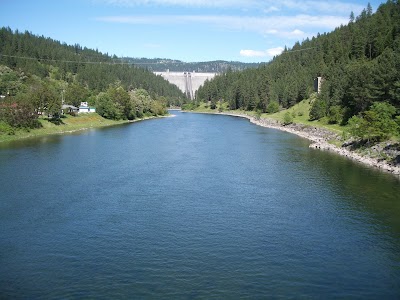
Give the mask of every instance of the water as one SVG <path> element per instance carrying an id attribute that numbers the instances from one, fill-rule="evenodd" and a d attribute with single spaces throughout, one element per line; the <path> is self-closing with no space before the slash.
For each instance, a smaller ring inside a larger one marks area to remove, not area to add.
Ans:
<path id="1" fill-rule="evenodd" d="M 195 298 L 334 298 L 387 299 L 400 297 L 400 185 L 398 179 L 333 154 L 308 148 L 308 141 L 287 133 L 256 126 L 243 119 L 225 116 L 189 114 L 174 112 L 177 116 L 99 130 L 27 140 L 0 146 L 0 298 Z"/>

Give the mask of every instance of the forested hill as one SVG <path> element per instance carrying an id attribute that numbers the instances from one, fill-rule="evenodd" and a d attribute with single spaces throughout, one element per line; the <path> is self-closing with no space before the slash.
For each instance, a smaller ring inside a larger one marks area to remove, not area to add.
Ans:
<path id="1" fill-rule="evenodd" d="M 16 71 L 22 71 L 27 75 L 34 75 L 43 80 L 47 78 L 63 81 L 68 85 L 77 85 L 86 90 L 87 94 L 94 95 L 104 91 L 112 84 L 119 82 L 125 90 L 138 89 L 144 89 L 154 98 L 162 96 L 171 100 L 185 97 L 176 86 L 170 84 L 160 76 L 155 76 L 152 72 L 124 63 L 116 56 L 111 57 L 96 50 L 89 49 L 78 44 L 70 45 L 45 37 L 35 35 L 27 31 L 23 32 L 15 31 L 2 27 L 0 31 L 0 64 L 8 67 Z M 0 96 L 8 93 L 15 94 L 19 91 L 4 83 L 3 77 L 3 84 L 0 80 Z"/>
<path id="2" fill-rule="evenodd" d="M 168 70 L 172 72 L 183 72 L 187 71 L 219 73 L 225 72 L 229 69 L 236 71 L 244 70 L 250 68 L 256 68 L 260 66 L 260 63 L 248 63 L 233 61 L 222 61 L 222 60 L 203 62 L 184 62 L 179 60 L 175 60 L 158 58 L 151 59 L 145 58 L 136 58 L 124 57 L 123 61 L 131 63 L 139 67 L 142 67 L 152 71 L 159 72 L 164 72 Z"/>
<path id="3" fill-rule="evenodd" d="M 228 101 L 231 109 L 261 110 L 267 112 L 278 103 L 283 108 L 289 107 L 304 99 L 308 98 L 313 91 L 313 79 L 320 75 L 323 79 L 322 90 L 313 104 L 310 114 L 310 119 L 328 118 L 330 123 L 346 123 L 351 116 L 361 114 L 370 108 L 373 102 L 386 102 L 397 109 L 397 115 L 400 111 L 400 0 L 392 0 L 380 6 L 374 14 L 370 5 L 357 17 L 349 11 L 350 19 L 349 24 L 336 29 L 332 32 L 296 43 L 291 49 L 287 49 L 269 63 L 256 69 L 250 69 L 240 72 L 229 71 L 204 85 L 197 93 L 196 101 L 210 101 L 214 103 L 220 100 Z"/>

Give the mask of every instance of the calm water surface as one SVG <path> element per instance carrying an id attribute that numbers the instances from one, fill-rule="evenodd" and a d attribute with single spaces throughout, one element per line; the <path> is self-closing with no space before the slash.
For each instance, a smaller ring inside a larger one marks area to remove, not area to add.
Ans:
<path id="1" fill-rule="evenodd" d="M 400 297 L 400 184 L 397 179 L 333 154 L 307 148 L 309 142 L 290 134 L 256 126 L 243 119 L 225 116 L 189 114 L 174 112 L 177 117 L 153 120 L 123 126 L 23 141 L 0 146 L 0 298 L 140 298 L 324 298 L 394 299 Z"/>

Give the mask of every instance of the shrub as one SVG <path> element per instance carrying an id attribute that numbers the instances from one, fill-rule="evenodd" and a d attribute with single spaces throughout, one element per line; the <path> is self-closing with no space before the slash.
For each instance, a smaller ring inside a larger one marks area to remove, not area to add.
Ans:
<path id="1" fill-rule="evenodd" d="M 336 105 L 330 107 L 328 117 L 328 122 L 331 124 L 338 124 L 342 123 L 343 115 L 343 110 L 340 106 Z"/>
<path id="2" fill-rule="evenodd" d="M 286 112 L 284 115 L 283 121 L 284 125 L 288 125 L 292 123 L 293 123 L 293 118 L 291 114 L 289 113 L 291 112 Z"/>
<path id="3" fill-rule="evenodd" d="M 261 110 L 257 110 L 255 115 L 255 119 L 258 120 L 260 120 L 262 113 L 262 111 Z"/>
<path id="4" fill-rule="evenodd" d="M 0 134 L 14 135 L 15 133 L 15 129 L 11 126 L 5 122 L 1 121 L 0 122 Z"/>
<path id="5" fill-rule="evenodd" d="M 268 105 L 266 109 L 266 112 L 271 114 L 274 113 L 278 112 L 279 110 L 279 106 L 278 102 L 274 101 L 271 101 Z"/>
<path id="6" fill-rule="evenodd" d="M 396 134 L 398 131 L 398 125 L 394 119 L 392 118 L 396 111 L 395 107 L 387 103 L 381 102 L 374 102 L 369 110 L 365 111 L 362 117 L 356 116 L 351 117 L 348 122 L 349 126 L 350 133 L 354 136 L 362 139 L 367 138 L 368 140 L 379 141 L 387 139 L 393 134 Z"/>
<path id="7" fill-rule="evenodd" d="M 326 104 L 323 100 L 317 99 L 313 104 L 310 110 L 310 120 L 318 120 L 325 116 L 326 114 Z"/>

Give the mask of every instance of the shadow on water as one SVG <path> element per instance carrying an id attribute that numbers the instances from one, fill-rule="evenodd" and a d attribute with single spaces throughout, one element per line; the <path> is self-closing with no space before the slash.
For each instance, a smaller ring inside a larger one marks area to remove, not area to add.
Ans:
<path id="1" fill-rule="evenodd" d="M 301 144 L 296 154 L 292 152 L 292 157 L 287 157 L 288 160 L 296 161 L 304 168 L 311 169 L 313 176 L 308 179 L 310 184 L 316 181 L 322 185 L 331 186 L 340 197 L 337 198 L 346 202 L 345 204 L 356 210 L 364 211 L 371 215 L 379 224 L 390 230 L 396 237 L 400 238 L 400 181 L 398 177 L 341 156 L 335 153 L 327 152 L 315 149 L 304 149 Z"/>

